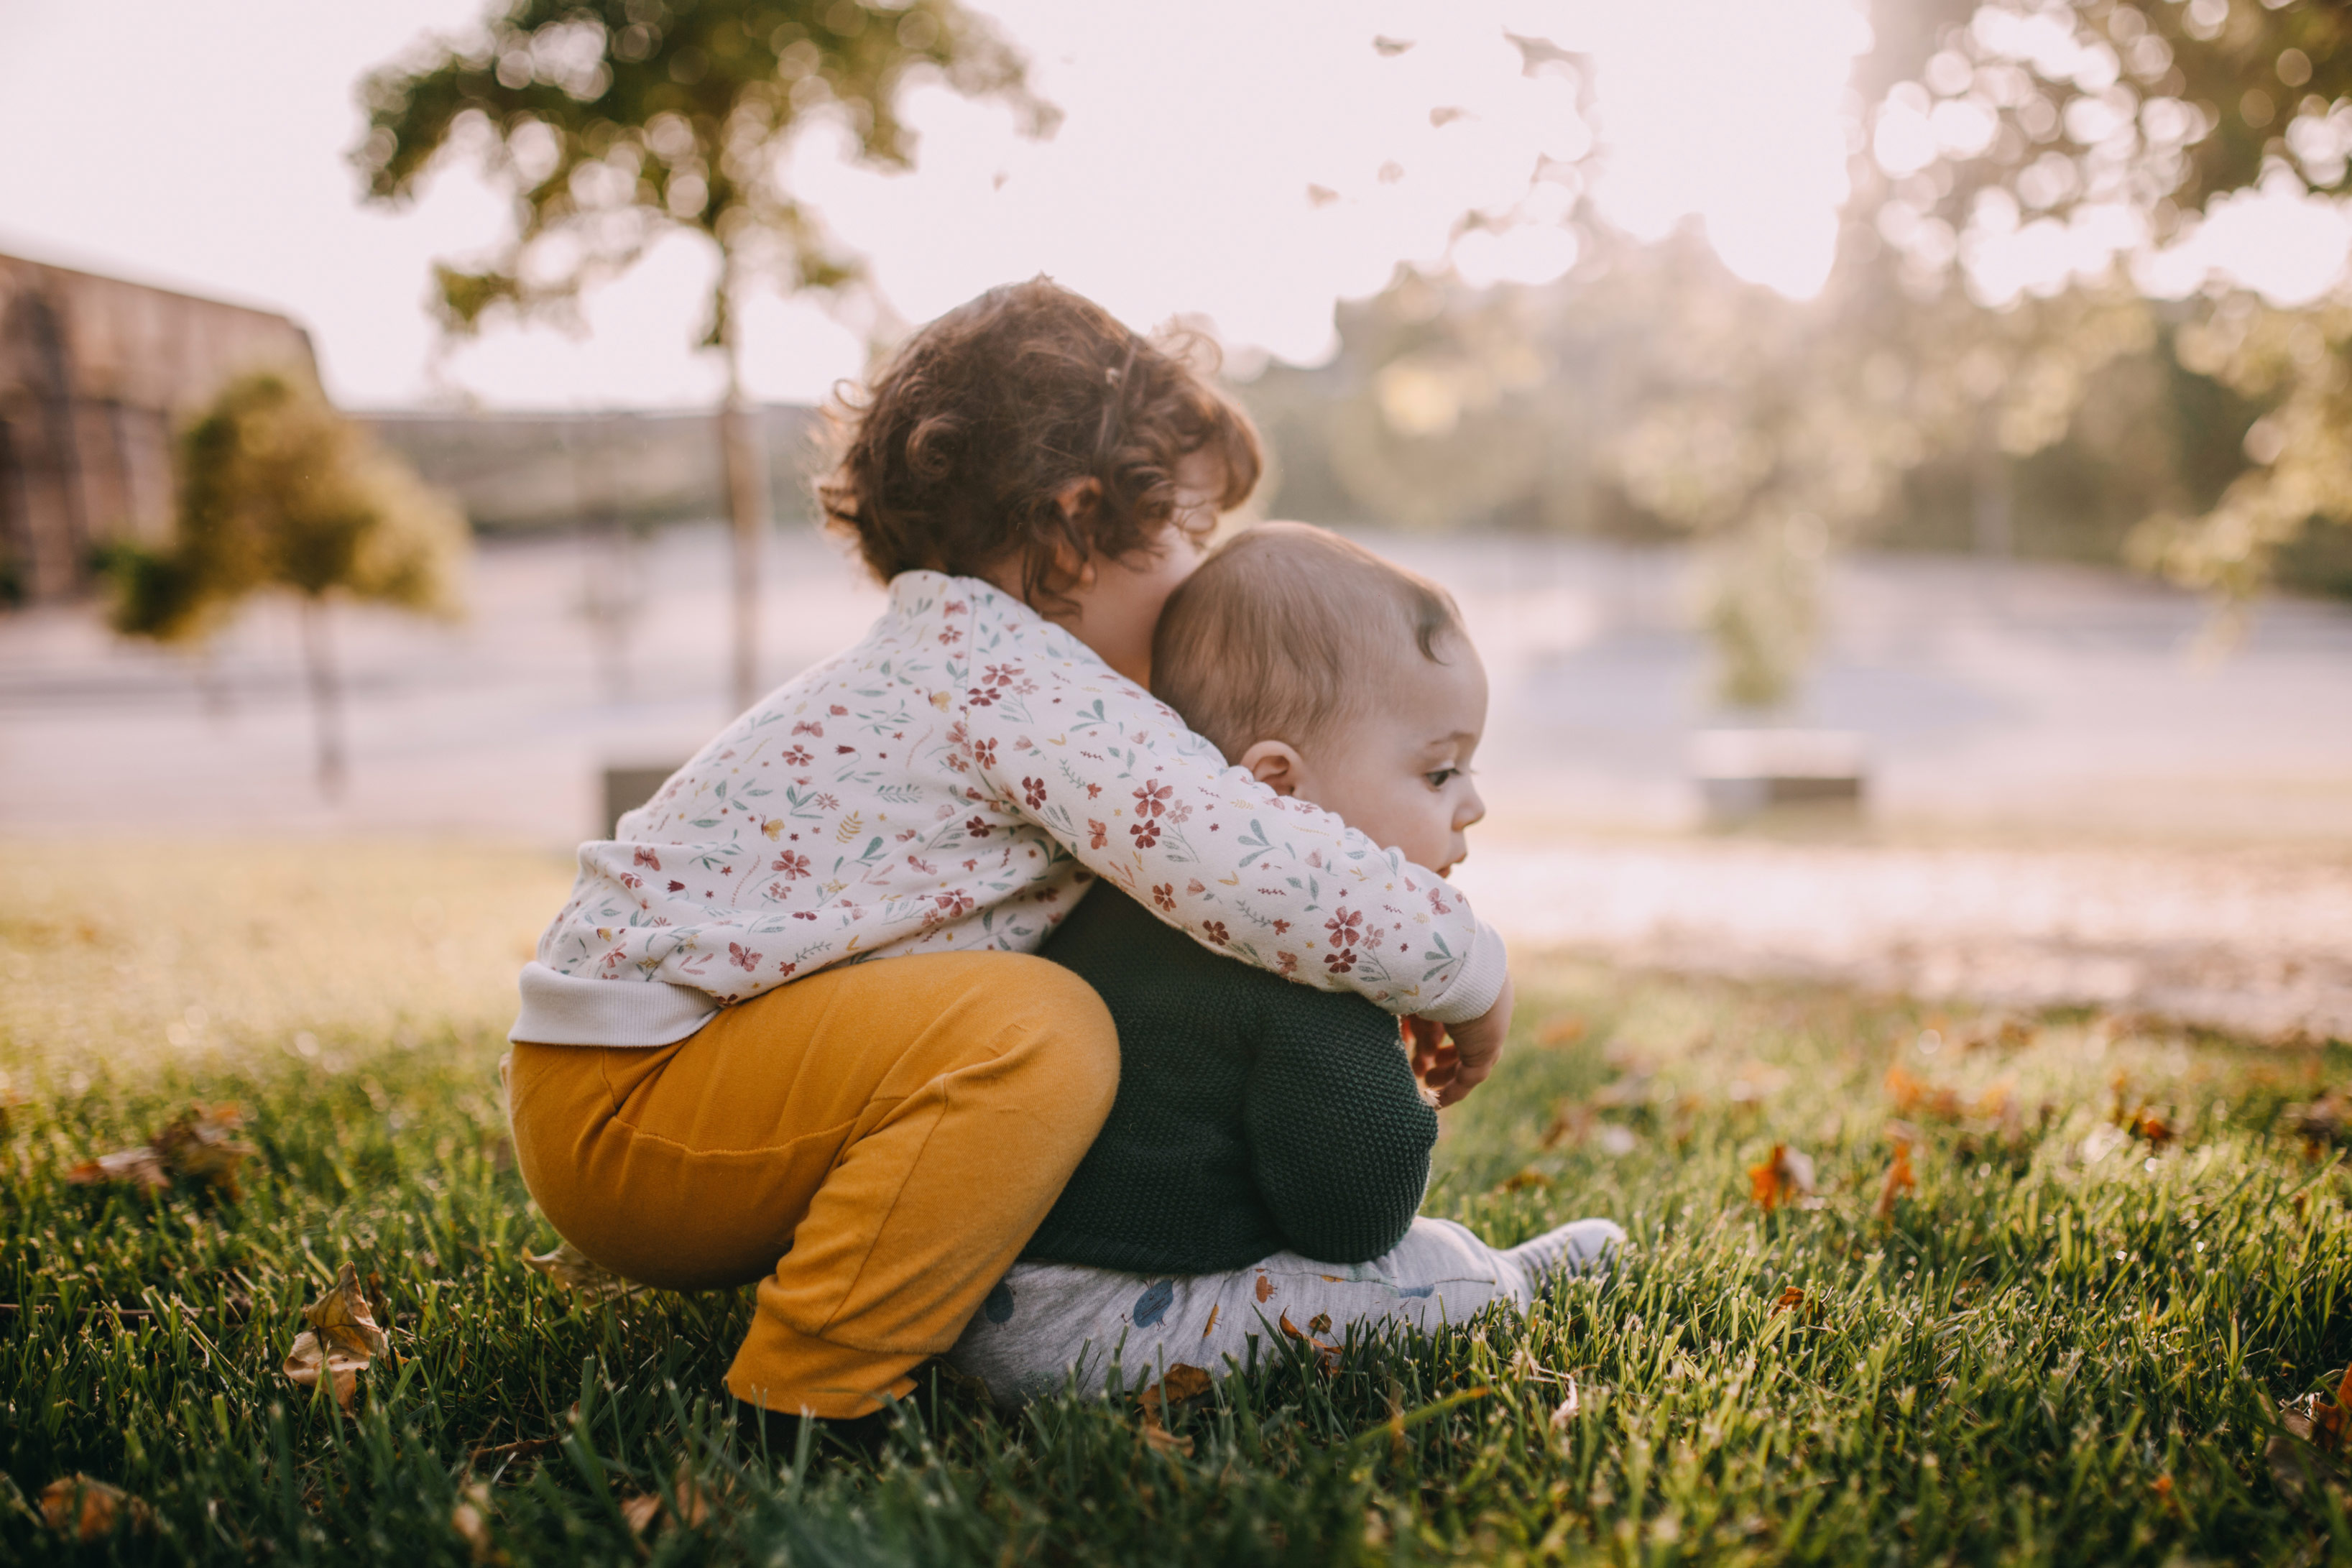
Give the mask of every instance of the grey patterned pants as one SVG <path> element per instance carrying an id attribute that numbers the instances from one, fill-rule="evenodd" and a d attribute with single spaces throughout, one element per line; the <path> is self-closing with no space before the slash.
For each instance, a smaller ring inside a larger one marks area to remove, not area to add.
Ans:
<path id="1" fill-rule="evenodd" d="M 1068 1264 L 1019 1263 L 997 1285 L 946 1359 L 957 1371 L 983 1382 L 997 1403 L 1011 1406 L 1063 1389 L 1074 1375 L 1081 1391 L 1100 1394 L 1115 1360 L 1128 1389 L 1141 1388 L 1171 1364 L 1197 1365 L 1217 1377 L 1248 1364 L 1254 1353 L 1273 1354 L 1280 1339 L 1294 1333 L 1336 1342 L 1350 1326 L 1398 1322 L 1424 1331 L 1465 1321 L 1497 1300 L 1527 1307 L 1548 1275 L 1600 1268 L 1625 1237 L 1609 1219 L 1580 1219 L 1510 1249 L 1492 1248 L 1454 1221 L 1418 1218 L 1396 1249 L 1361 1265 L 1329 1265 L 1285 1252 L 1232 1272 L 1190 1276 L 1145 1276 Z"/>

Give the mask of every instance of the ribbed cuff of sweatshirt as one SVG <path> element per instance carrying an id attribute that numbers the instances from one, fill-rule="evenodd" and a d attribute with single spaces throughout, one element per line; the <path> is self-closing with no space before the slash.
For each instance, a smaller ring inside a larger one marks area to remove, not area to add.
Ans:
<path id="1" fill-rule="evenodd" d="M 1507 957 L 1504 942 L 1493 927 L 1481 921 L 1466 960 L 1452 983 L 1434 1001 L 1418 1010 L 1417 1016 L 1445 1024 L 1462 1023 L 1486 1015 L 1500 996 L 1507 976 Z"/>
<path id="2" fill-rule="evenodd" d="M 707 993 L 659 981 L 605 980 L 567 975 L 534 960 L 525 965 L 520 976 L 520 1013 L 509 1036 L 509 1042 L 612 1047 L 651 1047 L 670 1044 L 696 1032 L 719 1010 Z"/>

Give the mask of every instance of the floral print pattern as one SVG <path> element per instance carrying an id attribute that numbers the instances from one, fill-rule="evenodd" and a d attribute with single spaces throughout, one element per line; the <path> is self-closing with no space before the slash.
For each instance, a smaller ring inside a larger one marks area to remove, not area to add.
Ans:
<path id="1" fill-rule="evenodd" d="M 563 974 L 619 982 L 670 981 L 734 1004 L 831 963 L 947 949 L 1034 951 L 1096 878 L 1107 879 L 1206 945 L 1307 985 L 1358 993 L 1394 1013 L 1423 1011 L 1446 993 L 1486 933 L 1451 888 L 1318 808 L 1279 796 L 1224 760 L 1165 707 L 1026 605 L 981 581 L 914 571 L 892 581 L 888 609 L 861 643 L 785 684 L 725 730 L 644 806 L 622 818 L 619 839 L 583 845 L 573 894 L 540 942 L 539 961 Z"/>

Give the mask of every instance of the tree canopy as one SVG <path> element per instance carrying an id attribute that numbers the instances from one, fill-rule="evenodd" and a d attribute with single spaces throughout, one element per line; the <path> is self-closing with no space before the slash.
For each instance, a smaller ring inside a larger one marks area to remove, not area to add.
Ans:
<path id="1" fill-rule="evenodd" d="M 909 163 L 914 140 L 899 117 L 900 89 L 928 71 L 963 93 L 1008 100 L 1035 131 L 1051 128 L 1054 112 L 1027 90 L 1023 62 L 990 24 L 951 0 L 916 0 L 899 6 L 857 0 L 520 0 L 489 16 L 477 38 L 433 40 L 410 60 L 378 70 L 361 85 L 370 129 L 354 157 L 373 198 L 406 199 L 446 148 L 474 154 L 517 195 L 517 222 L 499 256 L 487 268 L 436 267 L 445 323 L 469 331 L 496 306 L 528 313 L 573 300 L 581 288 L 625 269 L 665 227 L 698 231 L 719 246 L 728 265 L 713 294 L 709 342 L 726 342 L 732 285 L 760 276 L 788 289 L 834 289 L 857 276 L 857 262 L 828 240 L 817 217 L 787 185 L 782 159 L 788 142 L 814 120 L 829 119 L 847 130 L 860 158 L 890 167 Z"/>

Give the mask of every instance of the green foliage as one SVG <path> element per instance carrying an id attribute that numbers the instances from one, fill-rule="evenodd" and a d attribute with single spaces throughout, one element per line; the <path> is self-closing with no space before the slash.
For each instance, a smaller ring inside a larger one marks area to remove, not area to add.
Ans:
<path id="1" fill-rule="evenodd" d="M 860 157 L 888 167 L 907 164 L 913 139 L 898 115 L 899 91 L 920 72 L 937 73 L 961 92 L 1007 99 L 1041 132 L 1053 114 L 1026 91 L 1022 63 L 989 23 L 951 0 L 915 0 L 902 6 L 853 0 L 517 0 L 491 13 L 477 37 L 436 42 L 413 60 L 376 71 L 361 87 L 371 129 L 354 158 L 375 200 L 409 197 L 445 148 L 475 153 L 519 195 L 519 225 L 499 258 L 485 270 L 436 268 L 446 324 L 470 332 L 494 306 L 530 311 L 565 305 L 585 285 L 625 268 L 666 226 L 706 234 L 728 258 L 714 300 L 710 342 L 727 340 L 731 288 L 740 276 L 762 276 L 789 288 L 833 289 L 855 277 L 856 265 L 826 242 L 816 218 L 784 184 L 785 145 L 811 120 L 829 119 L 847 128 Z"/>
<path id="2" fill-rule="evenodd" d="M 120 547 L 109 561 L 118 589 L 115 625 L 125 633 L 170 640 L 201 637 L 253 592 L 278 587 L 316 602 L 331 593 L 438 615 L 454 612 L 454 577 L 467 546 L 463 518 L 329 405 L 307 379 L 261 371 L 234 380 L 185 434 L 180 447 L 175 539 L 166 550 Z"/>
<path id="3" fill-rule="evenodd" d="M 2277 556 L 2302 538 L 2311 520 L 2352 524 L 2352 307 L 2338 302 L 2303 311 L 2279 311 L 2238 295 L 2180 334 L 2178 351 L 2184 363 L 2266 409 L 2244 437 L 2251 466 L 2231 484 L 2215 508 L 2192 521 L 2164 514 L 2152 519 L 2134 542 L 2144 563 L 2186 583 L 2220 590 L 2234 601 L 2245 600 L 2272 579 Z"/>
<path id="4" fill-rule="evenodd" d="M 1526 1025 L 1497 1077 L 1450 1117 L 1430 1205 L 1507 1245 L 1570 1215 L 1613 1214 L 1635 1240 L 1614 1278 L 1559 1287 L 1525 1320 L 1498 1315 L 1426 1340 L 1357 1334 L 1332 1376 L 1278 1347 L 1170 1425 L 1189 1456 L 1150 1446 L 1131 1408 L 1064 1397 L 1006 1418 L 946 1389 L 935 1430 L 902 1433 L 876 1462 L 731 1449 L 709 1400 L 750 1307 L 744 1291 L 580 1306 L 517 1259 L 549 1242 L 511 1168 L 497 1089 L 499 923 L 562 893 L 561 863 L 355 850 L 236 858 L 239 877 L 133 847 L 11 846 L 7 862 L 53 879 L 0 917 L 0 1086 L 26 1095 L 0 1158 L 0 1468 L 26 1496 L 76 1469 L 126 1486 L 155 1505 L 158 1528 L 74 1552 L 18 1512 L 0 1516 L 0 1556 L 13 1563 L 326 1561 L 415 1567 L 477 1561 L 453 1518 L 469 1482 L 486 1483 L 487 1548 L 514 1563 L 1416 1563 L 2319 1562 L 2352 1552 L 2342 1494 L 2283 1497 L 2263 1456 L 2278 1401 L 2331 1383 L 2352 1352 L 2352 1182 L 2336 1153 L 2308 1151 L 2281 1112 L 2352 1069 L 2346 1049 L 2255 1048 L 2072 1013 L 2003 1023 L 1814 988 L 1693 984 L 1555 965 L 1524 975 Z M 67 1186 L 63 1169 L 150 1127 L 188 1096 L 242 1100 L 257 1144 L 242 1203 Z M 278 1375 L 298 1313 L 346 1258 L 379 1276 L 396 1357 L 370 1370 L 356 1420 Z M 219 1049 L 166 1047 L 103 990 L 129 966 L 137 995 L 251 1021 Z M 1916 1187 L 1885 1225 L 1873 1218 L 1905 1089 L 1890 1065 L 1952 1091 L 1951 1116 L 1915 1103 Z M 1759 1213 L 1747 1173 L 1779 1141 L 1815 1157 L 1821 1206 Z M 709 1520 L 638 1542 L 617 1513 L 624 1493 L 677 1489 L 681 1474 L 714 1497 Z M 2116 1081 L 2170 1125 L 2162 1145 L 2118 1125 Z M 391 960 L 454 930 L 467 942 L 446 972 Z M 255 991 L 207 991 L 215 959 Z M 422 888 L 449 898 L 447 922 L 427 920 Z M 260 1016 L 289 985 L 304 1011 Z"/>

